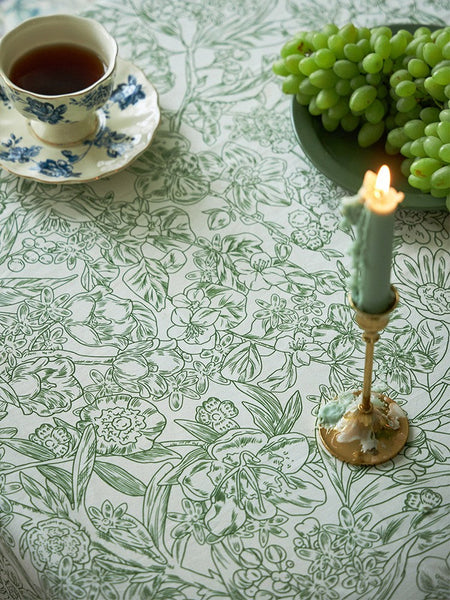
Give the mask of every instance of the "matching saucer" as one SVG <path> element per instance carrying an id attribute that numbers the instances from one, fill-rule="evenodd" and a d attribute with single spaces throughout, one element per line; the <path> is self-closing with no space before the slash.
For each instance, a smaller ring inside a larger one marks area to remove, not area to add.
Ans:
<path id="1" fill-rule="evenodd" d="M 19 176 L 47 183 L 76 183 L 94 180 L 110 175 L 126 167 L 150 145 L 160 121 L 160 114 L 157 91 L 141 71 L 133 64 L 119 58 L 117 62 L 117 69 L 114 88 L 109 100 L 97 113 L 99 124 L 95 133 L 78 143 L 63 147 L 49 144 L 38 138 L 29 125 L 28 121 L 13 109 L 0 88 L 0 165 L 6 170 Z"/>

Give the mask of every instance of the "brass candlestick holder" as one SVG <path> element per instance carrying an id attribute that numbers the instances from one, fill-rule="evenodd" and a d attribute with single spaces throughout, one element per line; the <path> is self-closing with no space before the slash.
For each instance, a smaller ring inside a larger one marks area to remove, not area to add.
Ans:
<path id="1" fill-rule="evenodd" d="M 350 303 L 356 312 L 356 322 L 363 331 L 363 338 L 366 344 L 363 389 L 345 393 L 333 400 L 336 404 L 332 408 L 337 422 L 332 423 L 319 417 L 319 433 L 323 444 L 332 455 L 345 462 L 357 465 L 373 465 L 385 462 L 398 454 L 406 442 L 409 429 L 408 420 L 405 413 L 393 400 L 382 394 L 371 392 L 371 384 L 373 367 L 374 345 L 379 338 L 379 332 L 387 326 L 390 314 L 397 306 L 399 297 L 396 289 L 392 286 L 395 298 L 391 306 L 385 313 L 371 314 L 358 310 L 350 297 Z M 329 407 L 330 403 L 323 407 Z"/>

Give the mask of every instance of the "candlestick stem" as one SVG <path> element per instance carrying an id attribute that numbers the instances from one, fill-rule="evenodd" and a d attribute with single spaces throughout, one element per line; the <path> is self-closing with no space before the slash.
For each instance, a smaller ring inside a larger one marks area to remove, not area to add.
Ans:
<path id="1" fill-rule="evenodd" d="M 362 401 L 360 405 L 360 410 L 365 413 L 369 413 L 372 411 L 371 394 L 371 385 L 373 368 L 374 348 L 374 344 L 380 337 L 378 333 L 374 333 L 364 332 L 362 336 L 366 344 L 365 357 L 364 373 L 363 386 Z"/>

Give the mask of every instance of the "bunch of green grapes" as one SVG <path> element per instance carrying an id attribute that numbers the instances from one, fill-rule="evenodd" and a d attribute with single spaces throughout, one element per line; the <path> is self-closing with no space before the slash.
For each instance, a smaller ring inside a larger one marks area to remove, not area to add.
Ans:
<path id="1" fill-rule="evenodd" d="M 399 153 L 405 157 L 402 166 L 402 172 L 408 179 L 410 185 L 436 197 L 444 197 L 450 195 L 450 26 L 431 32 L 427 27 L 420 27 L 414 33 L 404 52 L 394 64 L 394 69 L 390 79 L 390 95 L 393 101 L 391 118 L 387 124 L 389 131 L 385 145 L 387 153 Z"/>
<path id="2" fill-rule="evenodd" d="M 333 24 L 328 24 L 318 31 L 302 31 L 294 35 L 281 49 L 281 57 L 273 65 L 273 71 L 283 78 L 282 91 L 295 96 L 299 104 L 306 106 L 311 114 L 320 116 L 324 130 L 333 131 L 340 127 L 346 131 L 357 131 L 357 142 L 362 147 L 373 145 L 387 130 L 386 152 L 401 153 L 406 157 L 402 168 L 410 180 L 410 184 L 425 190 L 430 182 L 429 191 L 438 196 L 445 196 L 445 187 L 434 187 L 434 180 L 442 181 L 437 174 L 431 184 L 431 174 L 426 183 L 417 173 L 415 158 L 441 160 L 443 164 L 434 171 L 447 166 L 448 148 L 443 149 L 443 157 L 412 155 L 409 144 L 424 136 L 425 127 L 433 123 L 442 130 L 448 127 L 438 123 L 448 123 L 445 111 L 440 118 L 441 111 L 450 107 L 450 26 L 432 32 L 426 27 L 418 27 L 413 33 L 401 28 L 394 35 L 389 27 L 359 28 L 350 23 L 340 28 Z M 441 147 L 449 143 L 443 139 L 439 136 L 429 135 L 441 141 Z M 415 172 L 407 171 L 415 163 Z"/>
<path id="3" fill-rule="evenodd" d="M 450 108 L 440 110 L 434 107 L 425 107 L 420 112 L 417 118 L 408 120 L 402 127 L 392 129 L 388 134 L 386 144 L 391 152 L 397 149 L 405 158 L 402 163 L 402 171 L 410 185 L 436 197 L 445 197 L 450 196 Z"/>

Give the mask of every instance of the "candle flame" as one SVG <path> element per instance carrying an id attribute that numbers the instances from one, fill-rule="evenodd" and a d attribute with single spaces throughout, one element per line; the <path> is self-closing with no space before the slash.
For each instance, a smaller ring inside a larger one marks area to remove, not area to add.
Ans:
<path id="1" fill-rule="evenodd" d="M 379 170 L 376 180 L 375 185 L 375 190 L 376 190 L 385 194 L 389 193 L 390 185 L 390 171 L 388 165 L 383 165 Z"/>

